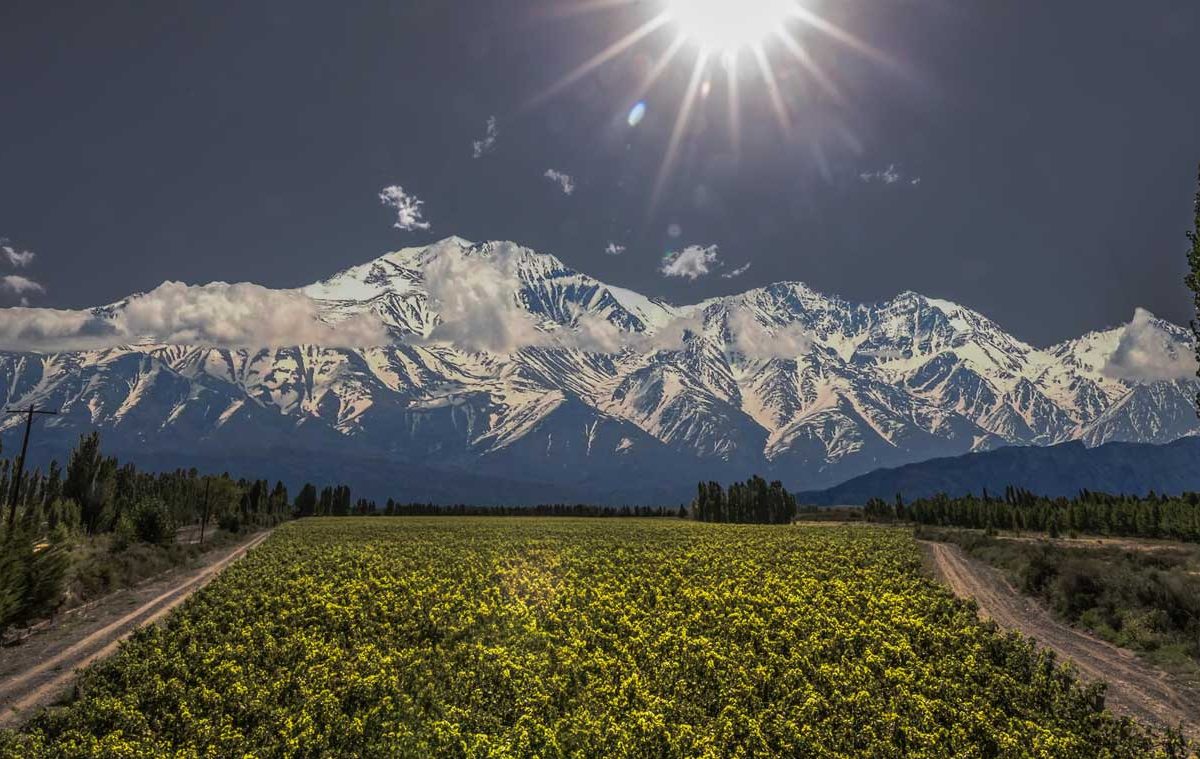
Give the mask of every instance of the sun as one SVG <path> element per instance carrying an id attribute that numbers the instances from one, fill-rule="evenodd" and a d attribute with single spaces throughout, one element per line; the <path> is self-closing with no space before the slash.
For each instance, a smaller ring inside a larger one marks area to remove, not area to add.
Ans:
<path id="1" fill-rule="evenodd" d="M 711 52 L 732 53 L 761 44 L 764 40 L 782 31 L 796 9 L 795 0 L 666 0 L 665 14 L 685 37 Z"/>
<path id="2" fill-rule="evenodd" d="M 572 14 L 632 6 L 651 7 L 647 20 L 629 30 L 526 102 L 520 110 L 527 111 L 554 97 L 615 58 L 654 36 L 669 40 L 625 99 L 617 115 L 630 128 L 637 128 L 653 107 L 647 96 L 674 59 L 694 53 L 691 74 L 681 94 L 674 121 L 651 192 L 649 208 L 654 211 L 680 154 L 696 104 L 712 92 L 714 63 L 724 69 L 729 116 L 729 132 L 735 157 L 741 146 L 739 81 L 746 66 L 756 68 L 784 140 L 795 137 L 795 69 L 800 69 L 825 97 L 840 108 L 847 101 L 832 77 L 810 51 L 808 38 L 819 34 L 898 73 L 904 72 L 901 64 L 811 9 L 814 0 L 555 0 L 565 6 L 557 13 Z M 788 66 L 786 81 L 775 75 L 778 66 Z M 839 133 L 854 140 L 849 128 Z M 666 29 L 673 30 L 674 34 L 654 34 Z M 814 152 L 821 155 L 821 146 L 815 145 Z"/>

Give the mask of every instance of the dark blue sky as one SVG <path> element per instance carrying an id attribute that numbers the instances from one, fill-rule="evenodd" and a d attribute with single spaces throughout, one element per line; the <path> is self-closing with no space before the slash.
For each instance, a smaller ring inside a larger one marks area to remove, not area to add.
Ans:
<path id="1" fill-rule="evenodd" d="M 302 285 L 392 249 L 456 234 L 472 239 L 510 239 L 544 250 L 605 281 L 682 303 L 787 278 L 857 300 L 877 300 L 907 288 L 972 306 L 1039 345 L 1126 320 L 1138 304 L 1180 323 L 1191 315 L 1180 279 L 1200 145 L 1200 4 L 1192 0 L 1092 1 L 821 0 L 807 5 L 903 64 L 899 72 L 801 28 L 802 38 L 845 96 L 841 104 L 824 95 L 777 44 L 769 52 L 792 111 L 792 132 L 782 134 L 759 76 L 746 64 L 741 87 L 742 151 L 731 149 L 723 75 L 696 109 L 678 163 L 656 209 L 650 210 L 652 189 L 694 57 L 686 49 L 648 95 L 645 121 L 632 129 L 624 121 L 636 83 L 675 33 L 665 28 L 534 109 L 521 107 L 553 81 L 657 12 L 656 0 L 562 18 L 550 13 L 568 0 L 290 2 L 57 2 L 6 0 L 0 17 L 0 235 L 39 254 L 25 274 L 46 285 L 33 305 L 82 308 L 171 280 L 249 280 L 279 287 Z M 689 244 L 718 245 L 727 270 L 748 262 L 753 268 L 739 278 L 667 279 L 657 272 L 664 251 Z M 395 183 L 424 199 L 429 232 L 396 231 L 376 194 Z M 494 114 L 500 133 L 492 153 L 473 160 L 472 146 Z M 542 175 L 550 167 L 573 175 L 577 190 L 567 197 Z M 892 184 L 860 178 L 893 165 L 905 179 Z M 628 248 L 621 257 L 603 254 L 610 240 Z"/>

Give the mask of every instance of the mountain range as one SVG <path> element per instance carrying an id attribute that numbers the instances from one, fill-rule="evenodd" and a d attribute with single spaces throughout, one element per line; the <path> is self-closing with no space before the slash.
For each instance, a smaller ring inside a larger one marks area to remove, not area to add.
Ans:
<path id="1" fill-rule="evenodd" d="M 1075 440 L 1090 448 L 1115 441 L 1163 444 L 1200 432 L 1192 400 L 1197 393 L 1190 332 L 1139 310 L 1131 323 L 1042 348 L 1028 345 L 970 308 L 908 291 L 874 304 L 854 303 L 787 281 L 681 307 L 605 284 L 548 255 L 508 242 L 473 243 L 451 237 L 432 245 L 398 250 L 295 291 L 219 283 L 194 287 L 173 283 L 83 312 L 19 308 L 0 310 L 0 396 L 10 408 L 35 404 L 60 410 L 35 437 L 34 461 L 63 456 L 82 432 L 99 428 L 106 449 L 155 467 L 204 465 L 291 481 L 347 480 L 370 497 L 492 503 L 574 500 L 608 503 L 676 503 L 689 498 L 697 479 L 732 479 L 758 472 L 797 489 L 822 489 L 877 469 L 1011 446 L 1050 446 Z M 0 429 L 7 451 L 17 442 L 20 420 L 10 415 Z"/>
<path id="2" fill-rule="evenodd" d="M 891 501 L 898 493 L 908 500 L 944 494 L 951 497 L 1003 493 L 1009 485 L 1049 497 L 1073 497 L 1083 490 L 1141 496 L 1154 492 L 1165 494 L 1200 491 L 1200 438 L 1191 436 L 1163 445 L 1115 442 L 1088 449 L 1080 440 L 1044 447 L 1010 447 L 876 470 L 822 491 L 797 493 L 800 503 L 820 505 L 863 505 L 872 497 Z"/>

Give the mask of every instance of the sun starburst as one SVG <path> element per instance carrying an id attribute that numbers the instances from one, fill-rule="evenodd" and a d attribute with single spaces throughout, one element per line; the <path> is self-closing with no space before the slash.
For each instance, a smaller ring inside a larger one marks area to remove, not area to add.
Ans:
<path id="1" fill-rule="evenodd" d="M 787 136 L 792 132 L 794 120 L 788 95 L 784 90 L 767 47 L 778 46 L 833 102 L 844 103 L 844 96 L 826 71 L 820 66 L 802 40 L 804 32 L 816 33 L 874 60 L 895 68 L 895 63 L 872 46 L 808 8 L 803 0 L 658 0 L 654 15 L 553 83 L 525 104 L 530 108 L 551 99 L 604 64 L 640 44 L 658 30 L 669 27 L 677 31 L 622 110 L 637 109 L 637 118 L 629 118 L 631 126 L 640 121 L 645 109 L 642 99 L 685 48 L 693 48 L 695 56 L 655 181 L 649 207 L 654 210 L 673 171 L 697 101 L 711 86 L 710 68 L 716 63 L 726 69 L 730 132 L 735 154 L 740 148 L 740 105 L 738 83 L 740 60 L 749 57 L 757 69 L 780 130 Z M 560 7 L 564 13 L 590 12 L 631 4 L 638 0 L 579 0 L 574 4 Z"/>
<path id="2" fill-rule="evenodd" d="M 709 51 L 731 52 L 760 43 L 771 35 L 783 30 L 795 7 L 793 0 L 667 0 L 665 11 L 671 23 L 675 24 L 687 38 Z"/>

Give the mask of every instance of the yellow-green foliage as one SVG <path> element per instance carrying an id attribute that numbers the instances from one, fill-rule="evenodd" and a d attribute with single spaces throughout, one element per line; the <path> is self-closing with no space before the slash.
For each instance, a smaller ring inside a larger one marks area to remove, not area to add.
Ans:
<path id="1" fill-rule="evenodd" d="M 906 533 L 890 529 L 720 525 L 675 521 L 468 518 L 392 519 L 307 520 L 286 526 L 183 607 L 165 627 L 144 632 L 108 661 L 84 674 L 76 702 L 34 720 L 22 735 L 0 738 L 0 749 L 27 756 L 227 756 L 534 757 L 672 756 L 920 757 L 1141 757 L 1152 755 L 1139 729 L 1097 708 L 1100 698 L 1023 641 L 999 635 L 976 621 L 972 611 L 920 575 L 918 548 Z"/>

